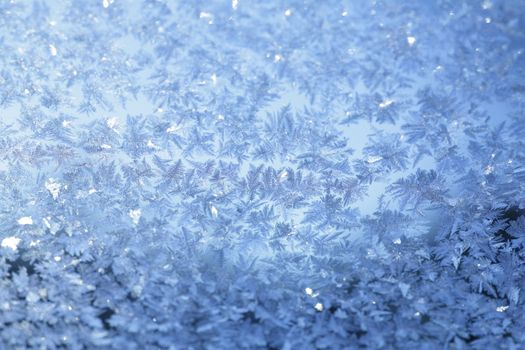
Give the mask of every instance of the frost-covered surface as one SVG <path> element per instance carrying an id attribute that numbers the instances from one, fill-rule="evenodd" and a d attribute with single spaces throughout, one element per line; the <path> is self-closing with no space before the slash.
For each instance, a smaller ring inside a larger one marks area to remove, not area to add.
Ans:
<path id="1" fill-rule="evenodd" d="M 108 348 L 123 349 L 310 349 L 314 348 L 427 349 L 519 349 L 525 347 L 525 115 L 525 3 L 521 1 L 284 1 L 162 1 L 158 0 L 40 1 L 0 1 L 0 349 Z"/>

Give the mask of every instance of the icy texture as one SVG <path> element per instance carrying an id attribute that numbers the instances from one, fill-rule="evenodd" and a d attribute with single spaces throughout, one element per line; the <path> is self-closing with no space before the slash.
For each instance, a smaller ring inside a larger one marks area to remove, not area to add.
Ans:
<path id="1" fill-rule="evenodd" d="M 0 349 L 240 349 L 464 349 L 525 348 L 525 82 L 525 3 L 521 1 L 286 1 L 190 1 L 130 0 L 0 1 Z"/>

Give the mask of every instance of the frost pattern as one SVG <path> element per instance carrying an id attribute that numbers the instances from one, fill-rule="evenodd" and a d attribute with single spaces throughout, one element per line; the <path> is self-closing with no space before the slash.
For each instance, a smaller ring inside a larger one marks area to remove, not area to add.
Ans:
<path id="1" fill-rule="evenodd" d="M 221 1 L 115 0 L 19 1 L 0 1 L 0 349 L 238 349 L 355 349 L 518 349 L 525 346 L 524 318 L 525 254 L 525 2 L 516 0 L 434 1 Z"/>

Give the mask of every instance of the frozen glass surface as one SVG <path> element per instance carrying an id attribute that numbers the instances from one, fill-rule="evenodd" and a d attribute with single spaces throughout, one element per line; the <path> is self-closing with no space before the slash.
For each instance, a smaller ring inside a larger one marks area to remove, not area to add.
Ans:
<path id="1" fill-rule="evenodd" d="M 525 80 L 525 1 L 448 1 L 310 0 L 272 1 L 64 0 L 0 0 L 0 349 L 515 349 L 525 348 Z"/>

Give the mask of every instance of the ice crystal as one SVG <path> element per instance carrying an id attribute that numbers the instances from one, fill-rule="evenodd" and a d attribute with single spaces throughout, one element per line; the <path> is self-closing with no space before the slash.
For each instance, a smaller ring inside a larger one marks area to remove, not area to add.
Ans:
<path id="1" fill-rule="evenodd" d="M 7 237 L 2 240 L 1 243 L 1 247 L 8 248 L 12 249 L 12 250 L 16 251 L 18 246 L 21 241 L 19 238 L 11 236 L 12 237 Z"/>
<path id="2" fill-rule="evenodd" d="M 525 221 L 525 2 L 516 0 L 432 1 L 264 1 L 78 0 L 56 1 L 0 1 L 0 266 L 0 349 L 484 349 L 524 347 Z"/>

